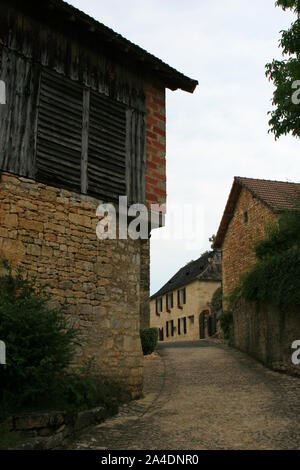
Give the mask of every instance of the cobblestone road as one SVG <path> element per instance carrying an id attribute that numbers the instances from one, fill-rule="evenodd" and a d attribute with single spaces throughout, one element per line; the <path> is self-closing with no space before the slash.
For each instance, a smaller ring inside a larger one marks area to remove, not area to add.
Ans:
<path id="1" fill-rule="evenodd" d="M 117 416 L 89 430 L 74 443 L 72 449 L 145 450 L 228 449 L 300 449 L 300 379 L 280 374 L 269 370 L 245 354 L 226 346 L 207 341 L 199 341 L 159 345 L 157 357 L 145 358 L 145 398 L 133 402 L 122 408 Z"/>

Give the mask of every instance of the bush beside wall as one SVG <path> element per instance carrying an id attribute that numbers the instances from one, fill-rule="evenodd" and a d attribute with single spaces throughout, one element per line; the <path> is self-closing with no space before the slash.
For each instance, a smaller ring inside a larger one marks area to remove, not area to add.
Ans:
<path id="1" fill-rule="evenodd" d="M 140 334 L 143 353 L 144 355 L 148 355 L 154 352 L 158 342 L 158 329 L 156 328 L 145 328 L 140 330 Z"/>

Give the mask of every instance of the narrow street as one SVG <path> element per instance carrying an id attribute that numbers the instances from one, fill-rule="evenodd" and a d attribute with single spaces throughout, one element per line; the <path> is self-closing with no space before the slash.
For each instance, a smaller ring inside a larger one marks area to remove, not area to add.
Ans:
<path id="1" fill-rule="evenodd" d="M 203 340 L 199 341 L 160 344 L 157 356 L 145 358 L 145 398 L 133 402 L 122 408 L 117 416 L 91 429 L 73 444 L 72 449 L 144 450 L 229 449 L 300 449 L 300 379 L 270 371 L 253 359 L 242 353 L 226 346 Z"/>

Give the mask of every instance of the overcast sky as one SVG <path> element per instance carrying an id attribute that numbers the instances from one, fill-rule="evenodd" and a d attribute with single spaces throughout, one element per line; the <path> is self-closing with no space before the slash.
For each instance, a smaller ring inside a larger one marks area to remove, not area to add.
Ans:
<path id="1" fill-rule="evenodd" d="M 197 259 L 202 252 L 210 248 L 209 237 L 217 231 L 234 177 L 238 176 L 300 182 L 299 165 L 299 140 L 292 137 L 282 137 L 275 142 L 273 134 L 268 134 L 268 111 L 272 108 L 271 103 L 273 88 L 265 76 L 265 64 L 282 55 L 278 46 L 280 30 L 288 28 L 293 18 L 292 14 L 275 6 L 275 0 L 185 0 L 125 0 L 71 0 L 70 3 L 158 57 L 186 75 L 199 81 L 199 85 L 193 95 L 179 90 L 167 93 L 167 182 L 168 204 L 173 215 L 175 206 L 179 215 L 182 206 L 186 205 L 184 221 L 167 218 L 166 228 L 154 231 L 151 243 L 151 294 L 159 289 L 179 268 L 192 259 Z M 183 230 L 183 238 L 173 230 L 183 223 L 197 235 L 190 241 L 188 230 Z"/>

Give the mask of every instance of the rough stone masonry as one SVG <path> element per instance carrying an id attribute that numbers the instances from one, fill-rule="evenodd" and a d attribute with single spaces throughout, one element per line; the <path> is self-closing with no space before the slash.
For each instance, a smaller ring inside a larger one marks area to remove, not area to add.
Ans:
<path id="1" fill-rule="evenodd" d="M 143 360 L 139 332 L 140 327 L 149 327 L 149 288 L 150 240 L 98 240 L 96 230 L 99 219 L 96 215 L 97 208 L 103 201 L 91 197 L 50 186 L 3 171 L 0 186 L 0 256 L 8 259 L 13 266 L 20 265 L 28 277 L 35 276 L 38 283 L 45 286 L 45 291 L 50 294 L 55 305 L 64 306 L 71 322 L 79 328 L 82 347 L 77 356 L 76 365 L 82 364 L 84 359 L 94 357 L 100 373 L 112 378 L 131 391 L 133 398 L 141 395 L 143 384 Z M 148 208 L 153 204 L 164 204 L 166 195 L 165 188 L 165 90 L 161 87 L 152 85 L 147 92 L 146 171 L 146 203 Z"/>
<path id="2" fill-rule="evenodd" d="M 80 330 L 83 343 L 82 351 L 78 353 L 78 362 L 85 358 L 94 356 L 100 372 L 126 384 L 136 396 L 140 393 L 142 386 L 142 357 L 139 333 L 141 245 L 141 240 L 98 240 L 96 233 L 96 227 L 99 220 L 96 216 L 96 210 L 100 201 L 87 196 L 48 186 L 23 178 L 4 173 L 1 177 L 0 194 L 0 256 L 5 256 L 13 264 L 22 266 L 29 277 L 35 276 L 38 283 L 45 285 L 45 289 L 53 298 L 55 303 L 66 307 L 68 316 Z"/>

